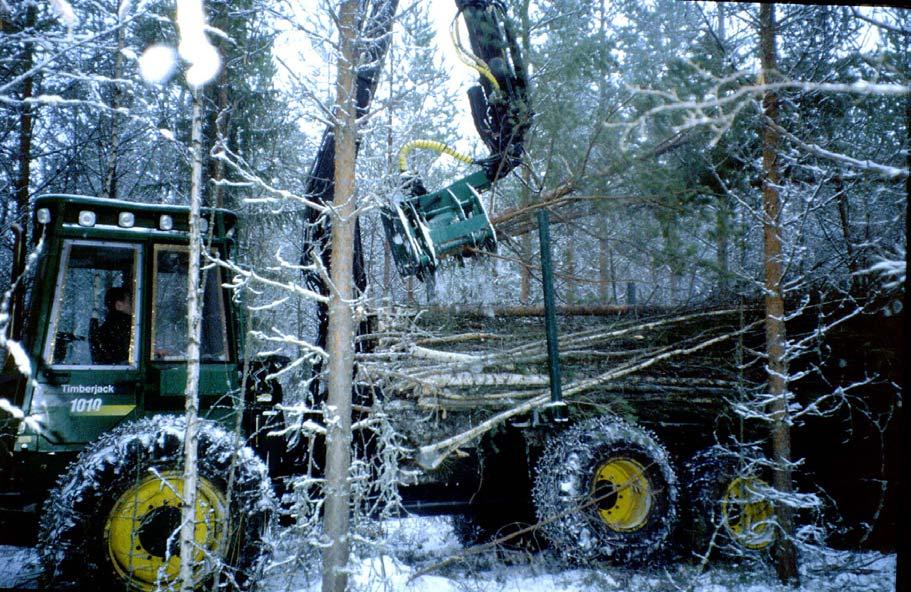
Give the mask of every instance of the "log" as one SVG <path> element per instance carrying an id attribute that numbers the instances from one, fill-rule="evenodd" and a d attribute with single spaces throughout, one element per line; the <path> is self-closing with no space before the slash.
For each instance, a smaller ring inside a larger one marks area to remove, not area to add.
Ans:
<path id="1" fill-rule="evenodd" d="M 519 404 L 513 406 L 486 419 L 473 428 L 445 439 L 434 444 L 421 446 L 415 459 L 421 467 L 428 470 L 436 469 L 455 450 L 465 445 L 514 417 L 525 415 L 533 410 L 545 407 L 550 403 L 549 393 L 544 392 Z M 717 336 L 692 346 L 665 352 L 638 363 L 611 370 L 598 376 L 570 384 L 563 391 L 564 399 L 569 400 L 617 379 L 636 373 L 674 357 L 687 356 L 743 334 L 761 325 L 762 319 L 735 331 Z"/>
<path id="2" fill-rule="evenodd" d="M 457 305 L 450 307 L 428 307 L 428 312 L 437 314 L 487 318 L 494 317 L 544 317 L 544 306 L 487 306 L 481 305 L 473 306 Z M 658 314 L 670 310 L 657 307 L 651 307 L 616 305 L 576 305 L 574 306 L 561 306 L 557 308 L 557 314 L 563 316 L 613 316 L 642 314 L 647 315 Z"/>

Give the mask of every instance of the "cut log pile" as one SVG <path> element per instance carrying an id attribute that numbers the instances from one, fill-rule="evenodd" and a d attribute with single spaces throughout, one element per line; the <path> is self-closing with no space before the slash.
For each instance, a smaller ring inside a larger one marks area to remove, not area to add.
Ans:
<path id="1" fill-rule="evenodd" d="M 634 310 L 596 316 L 561 315 L 559 344 L 563 395 L 572 413 L 600 413 L 611 411 L 629 415 L 645 423 L 703 423 L 726 406 L 729 397 L 736 396 L 741 372 L 740 353 L 761 345 L 761 321 L 756 311 L 727 308 L 692 311 L 650 311 L 646 318 Z M 513 315 L 446 314 L 443 310 L 420 311 L 399 308 L 383 318 L 374 351 L 359 358 L 360 380 L 381 386 L 387 400 L 406 401 L 430 414 L 471 414 L 471 429 L 435 444 L 439 452 L 454 450 L 509 419 L 515 419 L 550 404 L 546 346 L 542 318 Z"/>

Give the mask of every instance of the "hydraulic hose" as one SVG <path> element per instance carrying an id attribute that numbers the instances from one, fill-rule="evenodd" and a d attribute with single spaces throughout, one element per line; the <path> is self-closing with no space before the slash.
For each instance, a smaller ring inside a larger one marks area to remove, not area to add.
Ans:
<path id="1" fill-rule="evenodd" d="M 405 173 L 408 169 L 407 162 L 408 155 L 416 148 L 432 150 L 452 157 L 461 162 L 468 164 L 474 164 L 476 160 L 467 155 L 463 154 L 440 142 L 431 140 L 419 139 L 407 142 L 399 151 L 399 168 L 401 173 Z"/>
<path id="2" fill-rule="evenodd" d="M 459 11 L 454 18 L 450 27 L 450 33 L 456 53 L 460 60 L 465 64 L 478 72 L 491 83 L 492 87 L 498 91 L 500 90 L 500 85 L 490 69 L 483 60 L 464 48 L 462 44 L 458 29 L 458 21 L 461 11 Z"/>

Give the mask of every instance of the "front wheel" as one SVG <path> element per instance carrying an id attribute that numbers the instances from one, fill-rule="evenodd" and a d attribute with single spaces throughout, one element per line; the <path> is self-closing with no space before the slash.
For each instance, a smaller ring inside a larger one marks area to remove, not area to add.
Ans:
<path id="1" fill-rule="evenodd" d="M 533 494 L 537 517 L 545 536 L 566 558 L 580 562 L 607 560 L 614 562 L 641 562 L 649 558 L 663 545 L 673 529 L 676 521 L 677 483 L 667 453 L 651 434 L 614 416 L 604 416 L 582 422 L 551 439 L 540 460 Z"/>
<path id="2" fill-rule="evenodd" d="M 161 416 L 124 425 L 109 433 L 87 448 L 62 476 L 46 504 L 39 537 L 40 550 L 52 587 L 100 588 L 144 592 L 173 587 L 180 573 L 179 538 L 183 492 L 183 440 L 186 424 L 184 418 Z M 198 481 L 194 531 L 193 582 L 197 589 L 209 584 L 217 573 L 230 589 L 246 589 L 264 563 L 268 548 L 263 539 L 275 504 L 265 464 L 216 423 L 200 421 L 198 433 Z"/>

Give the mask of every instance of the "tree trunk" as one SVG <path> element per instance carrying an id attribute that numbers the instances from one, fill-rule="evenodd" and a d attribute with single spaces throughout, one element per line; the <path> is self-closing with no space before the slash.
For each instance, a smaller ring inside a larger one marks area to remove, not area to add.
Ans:
<path id="1" fill-rule="evenodd" d="M 565 253 L 566 283 L 566 293 L 565 297 L 567 305 L 571 306 L 575 305 L 577 299 L 576 294 L 576 280 L 575 276 L 576 272 L 575 267 L 575 242 L 571 233 L 568 239 Z"/>
<path id="2" fill-rule="evenodd" d="M 603 305 L 609 303 L 608 294 L 608 284 L 614 282 L 611 272 L 611 255 L 607 235 L 608 230 L 606 217 L 603 213 L 598 216 L 599 230 L 599 282 L 598 284 L 599 296 L 598 302 Z"/>
<path id="3" fill-rule="evenodd" d="M 336 146 L 334 174 L 335 182 L 334 208 L 331 223 L 331 275 L 332 285 L 328 314 L 327 348 L 328 356 L 327 404 L 325 410 L 327 456 L 325 485 L 324 532 L 329 542 L 323 553 L 322 592 L 344 592 L 347 585 L 347 566 L 350 548 L 349 529 L 350 490 L 348 476 L 350 462 L 352 381 L 354 356 L 354 321 L 351 303 L 354 296 L 354 251 L 356 218 L 355 187 L 356 131 L 355 87 L 357 27 L 359 0 L 345 0 L 341 3 L 338 19 L 341 53 L 338 65 L 335 136 Z"/>
<path id="4" fill-rule="evenodd" d="M 519 303 L 525 305 L 529 303 L 531 284 L 532 249 L 531 240 L 531 236 L 528 234 L 523 234 L 520 238 L 520 280 Z M 530 185 L 531 177 L 529 169 L 526 167 L 522 169 L 523 186 L 520 196 L 520 207 L 526 207 L 530 202 Z"/>
<path id="5" fill-rule="evenodd" d="M 383 239 L 383 294 L 391 302 L 395 302 L 392 269 L 393 265 L 391 249 L 389 243 Z M 395 156 L 393 132 L 393 128 L 395 113 L 395 101 L 390 101 L 387 107 L 386 154 L 386 164 L 387 170 L 393 170 Z M 389 68 L 388 73 L 389 97 L 395 96 L 395 85 L 396 81 L 395 70 L 394 52 L 390 43 L 389 54 Z"/>
<path id="6" fill-rule="evenodd" d="M 899 430 L 902 440 L 899 476 L 899 493 L 900 505 L 898 514 L 901 518 L 897 528 L 898 536 L 898 550 L 896 564 L 896 592 L 908 592 L 911 588 L 911 577 L 910 571 L 911 551 L 909 547 L 909 524 L 911 520 L 911 493 L 908 486 L 908 477 L 911 472 L 911 464 L 908 451 L 911 450 L 911 417 L 906 406 L 900 406 L 899 411 Z M 906 240 L 905 247 L 906 251 L 905 270 L 903 322 L 903 337 L 902 342 L 904 350 L 901 359 L 908 360 L 911 355 L 911 303 L 911 261 L 911 174 L 906 179 Z M 905 99 L 907 166 L 911 172 L 911 95 Z M 911 393 L 911 366 L 905 362 L 903 376 L 903 393 Z M 906 69 L 905 85 L 911 83 L 911 77 Z"/>
<path id="7" fill-rule="evenodd" d="M 718 200 L 716 212 L 716 257 L 718 280 L 717 288 L 720 299 L 724 302 L 728 300 L 730 289 L 729 248 L 729 237 L 731 221 L 730 208 L 728 196 L 724 194 L 718 196 Z"/>
<path id="8" fill-rule="evenodd" d="M 836 174 L 833 181 L 836 192 L 836 198 L 840 221 L 842 228 L 842 233 L 845 243 L 850 290 L 852 293 L 859 287 L 863 277 L 862 271 L 853 240 L 851 229 L 851 218 L 847 193 L 845 189 L 843 180 L 840 175 Z"/>
<path id="9" fill-rule="evenodd" d="M 182 519 L 180 533 L 180 592 L 190 592 L 194 590 L 192 558 L 197 550 L 194 537 L 197 476 L 197 429 L 200 340 L 201 327 L 198 297 L 200 282 L 199 263 L 200 255 L 199 222 L 201 197 L 203 160 L 202 151 L 202 109 L 199 91 L 193 91 L 193 107 L 191 141 L 192 171 L 190 198 L 190 230 L 188 271 L 187 312 L 188 320 L 187 375 L 185 398 L 186 431 L 184 439 L 184 462 Z"/>
<path id="10" fill-rule="evenodd" d="M 22 103 L 20 107 L 20 118 L 18 164 L 18 178 L 16 182 L 16 194 L 17 216 L 23 216 L 28 212 L 29 202 L 31 151 L 32 135 L 32 114 L 31 107 L 26 101 L 33 96 L 33 77 L 29 76 L 22 81 Z M 32 42 L 26 42 L 24 49 L 22 72 L 28 72 L 32 67 L 34 46 Z M 34 28 L 36 20 L 36 6 L 32 4 L 27 8 L 23 30 Z"/>
<path id="11" fill-rule="evenodd" d="M 223 67 L 219 76 L 216 92 L 217 105 L 214 121 L 214 140 L 210 145 L 215 153 L 224 152 L 224 147 L 228 142 L 228 130 L 230 115 L 230 106 L 228 93 L 229 83 L 227 73 L 227 67 Z M 220 158 L 214 158 L 209 156 L 210 179 L 212 190 L 212 207 L 221 208 L 226 207 L 224 186 L 220 183 L 225 179 L 225 164 Z"/>
<path id="12" fill-rule="evenodd" d="M 773 484 L 782 497 L 788 498 L 793 492 L 790 464 L 790 442 L 788 402 L 788 367 L 786 357 L 786 332 L 784 322 L 784 306 L 781 287 L 783 274 L 781 206 L 778 190 L 780 182 L 777 158 L 779 138 L 774 128 L 778 119 L 778 103 L 776 93 L 767 91 L 763 98 L 763 110 L 766 119 L 763 132 L 763 170 L 764 238 L 765 322 L 768 363 L 768 389 L 770 397 L 771 435 L 774 461 Z M 792 538 L 794 533 L 792 508 L 783 502 L 775 505 L 780 532 L 774 551 L 777 575 L 782 582 L 795 586 L 799 584 L 796 550 Z M 760 8 L 760 43 L 763 80 L 767 84 L 776 74 L 776 30 L 774 5 L 764 3 Z"/>
<path id="13" fill-rule="evenodd" d="M 520 269 L 520 281 L 519 304 L 526 305 L 530 303 L 531 287 L 531 267 L 533 263 L 533 250 L 531 236 L 524 233 L 519 239 Z M 528 12 L 530 0 L 524 0 L 520 12 L 521 34 L 523 55 L 529 68 L 530 67 L 531 53 L 530 37 L 531 33 L 531 25 Z M 525 207 L 531 203 L 531 192 L 530 188 L 531 174 L 529 167 L 523 167 L 522 172 L 523 186 L 520 195 L 520 207 Z"/>
<path id="14" fill-rule="evenodd" d="M 110 106 L 111 128 L 109 149 L 105 176 L 102 189 L 104 197 L 114 199 L 118 198 L 118 163 L 120 152 L 121 132 L 121 116 L 118 111 L 122 105 L 122 92 L 119 81 L 123 75 L 123 52 L 125 45 L 125 28 L 120 15 L 118 12 L 118 20 L 120 27 L 117 32 L 117 49 L 114 59 L 114 66 L 113 77 L 115 81 L 112 85 Z"/>

